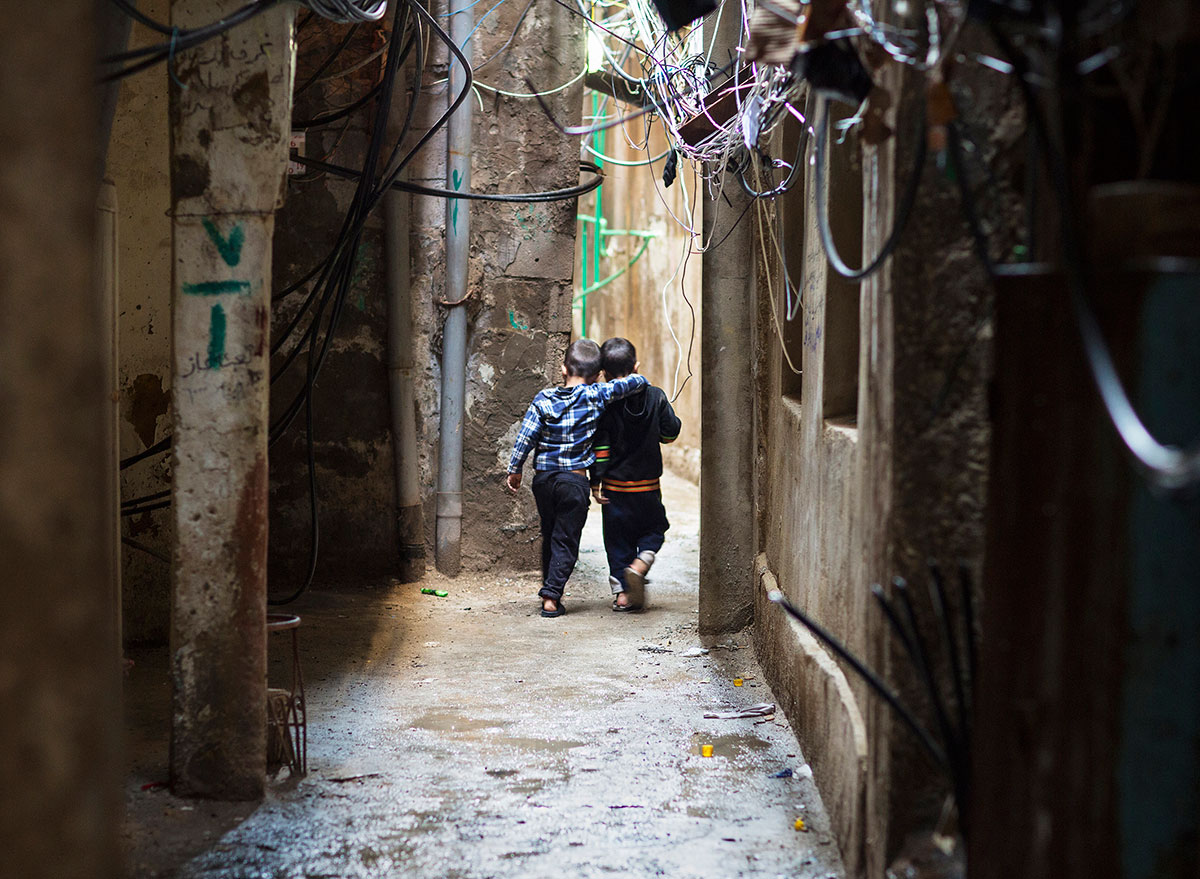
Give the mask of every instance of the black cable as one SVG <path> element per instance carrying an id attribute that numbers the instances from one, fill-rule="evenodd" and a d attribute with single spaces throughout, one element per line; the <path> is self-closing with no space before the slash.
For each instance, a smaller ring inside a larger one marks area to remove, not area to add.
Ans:
<path id="1" fill-rule="evenodd" d="M 325 115 L 306 120 L 292 121 L 292 130 L 301 130 L 323 126 L 344 118 L 359 109 L 379 94 L 381 86 L 377 84 L 360 98 L 348 105 Z"/>
<path id="2" fill-rule="evenodd" d="M 158 22 L 138 10 L 135 5 L 127 0 L 110 0 L 110 2 L 132 19 L 141 24 L 161 34 L 169 36 L 174 32 L 173 28 Z"/>
<path id="3" fill-rule="evenodd" d="M 120 512 L 120 517 L 126 517 L 138 515 L 156 510 L 165 508 L 171 505 L 171 500 L 167 500 L 136 507 L 122 508 Z"/>
<path id="4" fill-rule="evenodd" d="M 905 616 L 916 652 L 916 667 L 924 682 L 926 690 L 934 709 L 935 717 L 950 755 L 952 771 L 956 772 L 961 759 L 961 754 L 942 695 L 933 674 L 932 658 L 919 627 L 914 603 L 903 578 L 895 577 L 892 582 L 901 599 L 900 603 L 905 612 Z"/>
<path id="5" fill-rule="evenodd" d="M 970 729 L 968 711 L 969 690 L 966 682 L 964 665 L 958 642 L 950 616 L 946 589 L 940 568 L 932 558 L 927 564 L 930 572 L 930 599 L 945 642 L 949 659 L 958 717 L 959 736 L 964 755 L 969 753 Z M 967 762 L 963 769 L 969 769 L 969 762 Z"/>
<path id="6" fill-rule="evenodd" d="M 949 772 L 950 766 L 946 754 L 894 691 L 873 671 L 836 638 L 817 623 L 806 613 L 794 605 L 777 589 L 768 594 L 768 599 L 778 604 L 790 615 L 800 622 L 837 655 L 849 664 L 858 675 L 887 702 L 916 737 L 937 768 Z"/>
<path id="7" fill-rule="evenodd" d="M 714 251 L 728 238 L 741 222 L 744 218 L 750 207 L 755 204 L 753 200 L 749 200 L 739 216 L 716 244 L 710 244 L 705 248 L 705 252 Z"/>
<path id="8" fill-rule="evenodd" d="M 912 173 L 897 209 L 893 229 L 873 260 L 859 269 L 851 269 L 838 254 L 828 222 L 828 193 L 825 178 L 825 154 L 828 129 L 829 99 L 821 99 L 820 118 L 814 138 L 816 205 L 817 218 L 820 236 L 829 263 L 840 276 L 852 282 L 860 282 L 878 270 L 896 247 L 912 212 L 923 175 L 927 151 L 927 138 L 925 120 L 926 101 L 920 100 L 921 111 L 918 115 L 916 153 Z"/>
<path id="9" fill-rule="evenodd" d="M 133 499 L 124 500 L 120 503 L 122 507 L 129 507 L 138 506 L 149 502 L 163 499 L 170 496 L 171 490 L 168 489 Z"/>
<path id="10" fill-rule="evenodd" d="M 786 193 L 793 188 L 798 178 L 798 170 L 803 167 L 803 156 L 807 143 L 807 129 L 803 129 L 799 138 L 794 161 L 785 180 L 776 188 L 762 192 L 755 191 L 745 178 L 745 170 L 753 160 L 748 161 L 738 172 L 738 177 L 745 192 L 752 198 L 773 198 Z"/>
<path id="11" fill-rule="evenodd" d="M 169 556 L 164 554 L 141 542 L 129 537 L 122 535 L 121 542 L 133 548 L 143 552 L 169 565 L 171 564 L 171 560 Z"/>
<path id="12" fill-rule="evenodd" d="M 151 456 L 167 451 L 171 447 L 172 439 L 169 435 L 158 442 L 138 453 L 123 459 L 119 463 L 119 469 L 123 470 Z"/>
<path id="13" fill-rule="evenodd" d="M 360 25 L 355 24 L 348 28 L 346 34 L 341 42 L 316 69 L 307 80 L 296 88 L 293 93 L 293 97 L 298 97 L 314 84 L 318 79 L 340 55 L 351 41 Z"/>
<path id="14" fill-rule="evenodd" d="M 144 59 L 139 62 L 104 75 L 98 81 L 106 83 L 132 75 L 169 59 L 181 51 L 195 47 L 248 20 L 278 4 L 281 0 L 255 0 L 225 18 L 211 24 L 189 30 L 170 29 L 171 42 L 130 50 L 103 58 L 99 62 L 104 66 L 120 64 L 137 59 Z"/>
<path id="15" fill-rule="evenodd" d="M 594 190 L 603 183 L 604 173 L 597 164 L 580 160 L 580 170 L 590 172 L 595 175 L 594 179 L 572 187 L 541 192 L 512 194 L 498 193 L 482 193 L 433 188 L 398 180 L 392 183 L 390 188 L 400 191 L 441 198 L 513 203 L 541 203 L 576 198 Z M 319 169 L 349 179 L 356 179 L 362 173 L 350 168 L 300 156 L 293 156 L 292 161 Z"/>
<path id="16" fill-rule="evenodd" d="M 374 180 L 390 113 L 395 78 L 403 52 L 398 44 L 397 50 L 389 52 L 381 84 L 379 106 L 363 169 L 343 230 L 353 232 L 343 239 L 349 246 L 338 247 L 332 265 L 338 283 L 319 298 L 308 333 L 305 385 L 296 400 L 303 400 L 310 508 L 310 544 L 308 573 L 304 582 L 293 592 L 284 598 L 268 598 L 268 603 L 277 606 L 295 601 L 310 587 L 315 577 L 319 551 L 319 503 L 315 467 L 313 399 L 316 379 L 328 353 L 350 288 L 354 259 L 367 217 L 382 198 L 382 192 L 376 191 Z M 401 13 L 406 26 L 409 10 L 425 16 L 453 50 L 457 50 L 452 41 L 414 0 L 395 8 L 392 35 L 402 33 Z M 294 417 L 295 399 L 282 419 L 271 426 L 268 442 L 278 441 Z M 470 68 L 461 52 L 457 52 L 467 72 L 466 86 L 448 113 L 457 108 L 468 95 L 471 85 Z M 318 352 L 317 339 L 322 317 L 328 305 L 330 312 L 324 340 Z"/>

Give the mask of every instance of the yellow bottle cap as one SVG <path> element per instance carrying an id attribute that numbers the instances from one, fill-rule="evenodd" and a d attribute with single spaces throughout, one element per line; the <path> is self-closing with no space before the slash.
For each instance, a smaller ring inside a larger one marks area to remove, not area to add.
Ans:
<path id="1" fill-rule="evenodd" d="M 701 747 L 701 757 L 713 757 L 713 745 L 709 744 L 702 744 Z"/>

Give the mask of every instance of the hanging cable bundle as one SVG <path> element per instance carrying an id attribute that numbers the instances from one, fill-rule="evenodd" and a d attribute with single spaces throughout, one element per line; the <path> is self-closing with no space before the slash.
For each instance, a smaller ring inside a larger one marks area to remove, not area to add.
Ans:
<path id="1" fill-rule="evenodd" d="M 388 0 L 302 0 L 303 5 L 324 18 L 341 23 L 360 23 L 380 20 L 386 13 Z"/>

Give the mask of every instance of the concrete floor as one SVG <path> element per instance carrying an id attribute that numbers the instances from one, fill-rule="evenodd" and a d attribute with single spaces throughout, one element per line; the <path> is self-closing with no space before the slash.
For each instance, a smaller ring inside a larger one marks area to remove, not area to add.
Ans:
<path id="1" fill-rule="evenodd" d="M 664 490 L 673 526 L 649 586 L 650 607 L 643 615 L 612 614 L 597 509 L 590 518 L 579 565 L 568 588 L 567 616 L 549 621 L 538 616 L 537 574 L 506 578 L 475 575 L 351 593 L 312 592 L 292 608 L 304 618 L 301 635 L 309 705 L 309 776 L 296 782 L 281 771 L 262 805 L 179 800 L 154 783 L 166 778 L 169 704 L 165 651 L 137 653 L 127 695 L 129 753 L 127 841 L 131 876 L 301 878 L 390 876 L 473 879 L 511 877 L 842 877 L 838 851 L 796 741 L 783 719 L 704 719 L 703 714 L 774 701 L 756 666 L 746 633 L 719 641 L 707 655 L 687 657 L 684 652 L 701 644 L 696 632 L 698 492 L 693 484 L 667 475 Z M 421 586 L 447 589 L 446 599 L 420 595 Z M 284 654 L 282 636 L 275 636 L 273 668 Z M 700 757 L 701 744 L 712 744 L 714 756 Z M 771 777 L 790 767 L 792 778 Z"/>

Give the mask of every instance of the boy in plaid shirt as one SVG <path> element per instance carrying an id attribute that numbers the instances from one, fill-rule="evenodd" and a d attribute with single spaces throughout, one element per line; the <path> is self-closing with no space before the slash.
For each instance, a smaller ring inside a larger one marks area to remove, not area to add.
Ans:
<path id="1" fill-rule="evenodd" d="M 649 385 L 645 378 L 636 374 L 611 382 L 597 383 L 602 361 L 599 346 L 592 340 L 580 339 L 568 346 L 563 367 L 564 385 L 538 392 L 526 412 L 508 465 L 507 488 L 514 495 L 521 485 L 523 464 L 530 453 L 535 451 L 532 489 L 541 521 L 543 585 L 538 594 L 543 599 L 542 617 L 559 617 L 566 612 L 561 601 L 565 585 L 576 564 L 581 535 L 588 511 L 590 490 L 587 470 L 594 462 L 593 439 L 598 420 L 609 404 Z"/>

